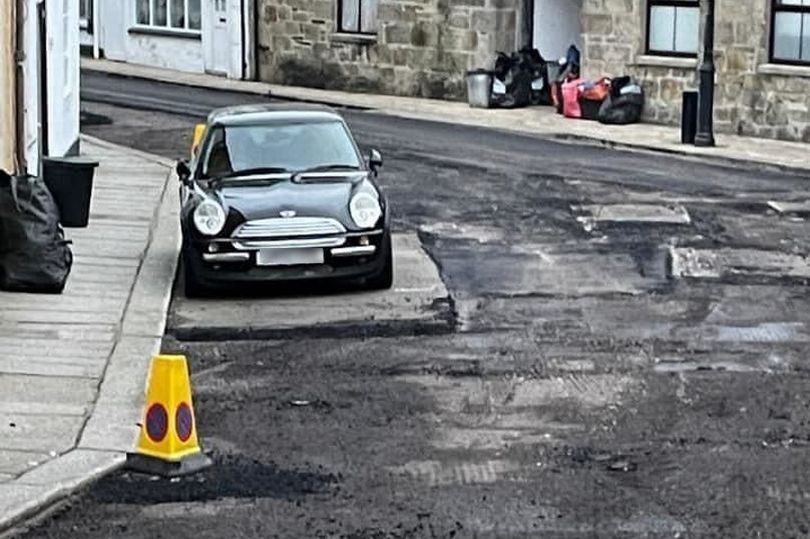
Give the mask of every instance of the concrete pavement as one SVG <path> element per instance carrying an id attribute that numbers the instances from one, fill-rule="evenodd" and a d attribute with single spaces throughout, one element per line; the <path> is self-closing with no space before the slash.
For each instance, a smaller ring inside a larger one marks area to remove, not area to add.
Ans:
<path id="1" fill-rule="evenodd" d="M 137 435 L 149 358 L 159 351 L 176 266 L 179 243 L 177 189 L 168 184 L 171 161 L 97 140 L 83 137 L 82 153 L 99 160 L 88 229 L 66 229 L 76 259 L 64 293 L 57 296 L 0 292 L 0 496 L 0 532 L 61 499 L 85 483 L 122 464 Z"/>
<path id="2" fill-rule="evenodd" d="M 261 82 L 231 80 L 211 75 L 186 73 L 163 69 L 102 60 L 82 58 L 82 69 L 125 76 L 198 87 L 241 92 L 280 98 L 325 103 L 337 106 L 355 107 L 406 118 L 447 122 L 463 125 L 494 128 L 578 142 L 589 142 L 612 146 L 698 157 L 709 157 L 733 162 L 754 163 L 801 171 L 810 171 L 807 144 L 745 137 L 728 134 L 716 134 L 717 146 L 711 149 L 680 144 L 680 131 L 678 127 L 647 124 L 637 124 L 626 126 L 609 126 L 590 121 L 565 119 L 548 107 L 532 107 L 513 110 L 473 109 L 465 103 L 406 97 L 366 94 L 269 84 Z"/>

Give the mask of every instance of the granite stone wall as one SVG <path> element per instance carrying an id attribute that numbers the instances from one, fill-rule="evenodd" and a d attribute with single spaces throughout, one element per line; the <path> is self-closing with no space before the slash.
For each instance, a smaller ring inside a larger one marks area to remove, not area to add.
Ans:
<path id="1" fill-rule="evenodd" d="M 291 85 L 449 99 L 463 98 L 466 92 L 464 78 L 467 69 L 490 66 L 497 50 L 513 51 L 516 41 L 518 0 L 379 0 L 377 34 L 370 36 L 338 32 L 336 0 L 259 0 L 259 70 L 261 80 Z"/>
<path id="2" fill-rule="evenodd" d="M 766 0 L 717 0 L 715 36 L 716 85 L 715 96 L 715 126 L 718 131 L 788 140 L 810 142 L 810 67 L 795 67 L 769 64 L 770 1 Z M 584 73 L 586 77 L 633 75 L 641 81 L 647 93 L 645 120 L 659 123 L 676 124 L 680 122 L 682 91 L 697 89 L 697 59 L 656 57 L 645 55 L 646 0 L 584 0 L 582 16 L 584 49 L 583 53 Z"/>
<path id="3" fill-rule="evenodd" d="M 379 0 L 377 34 L 371 35 L 340 33 L 337 26 L 337 0 L 259 0 L 259 73 L 262 80 L 283 84 L 446 99 L 462 99 L 465 95 L 464 74 L 469 68 L 490 67 L 497 51 L 513 51 L 518 39 L 522 0 Z M 789 67 L 769 64 L 770 0 L 717 0 L 716 23 L 716 55 L 717 77 L 715 117 L 717 131 L 810 142 L 810 67 Z M 680 123 L 682 92 L 697 89 L 697 59 L 645 55 L 646 0 L 583 0 L 581 19 L 583 31 L 583 65 L 585 77 L 632 75 L 641 81 L 648 97 L 644 120 L 668 125 Z"/>

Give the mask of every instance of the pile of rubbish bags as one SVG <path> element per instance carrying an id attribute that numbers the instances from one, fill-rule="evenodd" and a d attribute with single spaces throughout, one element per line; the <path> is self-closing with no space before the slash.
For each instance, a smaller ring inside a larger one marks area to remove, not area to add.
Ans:
<path id="1" fill-rule="evenodd" d="M 554 94 L 555 104 L 558 112 L 569 118 L 579 118 L 598 121 L 605 124 L 628 124 L 638 122 L 642 114 L 644 102 L 644 95 L 642 87 L 630 77 L 625 76 L 614 79 L 603 78 L 596 82 L 575 78 L 570 79 L 558 85 Z"/>
<path id="2" fill-rule="evenodd" d="M 62 293 L 72 266 L 73 256 L 60 224 L 59 210 L 49 190 L 41 179 L 29 177 L 12 177 L 0 170 L 0 290 L 19 292 L 50 293 Z"/>
<path id="3" fill-rule="evenodd" d="M 595 120 L 608 124 L 626 124 L 639 122 L 644 104 L 644 95 L 642 87 L 630 77 L 625 76 L 612 79 L 606 77 L 594 82 L 580 78 L 581 54 L 577 47 L 572 44 L 565 57 L 555 62 L 546 61 L 537 50 L 526 47 L 510 55 L 498 53 L 493 71 L 479 70 L 469 72 L 468 77 L 485 76 L 487 81 L 491 80 L 491 95 L 479 100 L 485 101 L 484 106 L 496 108 L 517 108 L 535 105 L 553 105 L 559 113 L 567 117 Z M 473 90 L 470 84 L 471 105 Z"/>

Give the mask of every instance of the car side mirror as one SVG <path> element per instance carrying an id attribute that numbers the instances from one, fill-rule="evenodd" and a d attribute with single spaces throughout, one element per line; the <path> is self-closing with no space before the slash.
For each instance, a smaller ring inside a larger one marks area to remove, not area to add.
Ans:
<path id="1" fill-rule="evenodd" d="M 383 159 L 381 154 L 377 149 L 373 149 L 369 151 L 368 163 L 370 168 L 375 172 L 383 166 Z"/>
<path id="2" fill-rule="evenodd" d="M 184 160 L 181 160 L 177 162 L 175 169 L 178 176 L 181 182 L 185 184 L 189 181 L 191 174 L 188 161 Z"/>

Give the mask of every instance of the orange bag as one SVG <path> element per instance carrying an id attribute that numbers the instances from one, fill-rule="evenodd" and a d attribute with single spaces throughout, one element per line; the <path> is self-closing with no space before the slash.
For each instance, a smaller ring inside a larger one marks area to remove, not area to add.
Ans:
<path id="1" fill-rule="evenodd" d="M 596 82 L 594 86 L 585 90 L 581 94 L 582 98 L 593 101 L 604 101 L 610 93 L 611 82 L 609 78 L 605 77 Z"/>

